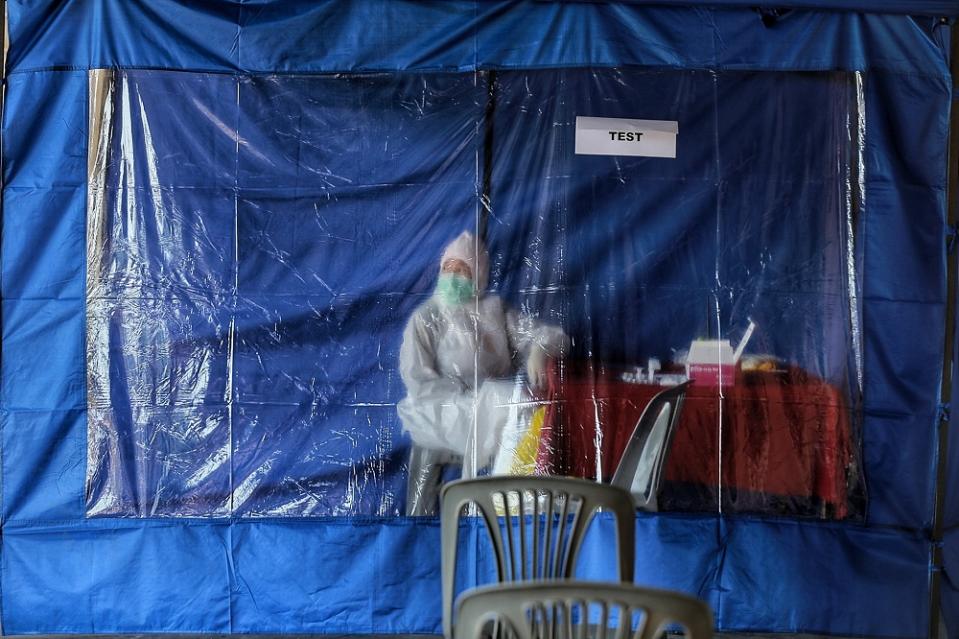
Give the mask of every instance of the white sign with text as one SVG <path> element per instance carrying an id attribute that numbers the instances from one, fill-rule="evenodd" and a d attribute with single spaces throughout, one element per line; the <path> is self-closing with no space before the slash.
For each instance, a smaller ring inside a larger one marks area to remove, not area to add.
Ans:
<path id="1" fill-rule="evenodd" d="M 628 119 L 576 116 L 575 154 L 590 155 L 635 156 L 671 158 L 676 158 L 676 141 L 678 133 L 678 121 Z"/>

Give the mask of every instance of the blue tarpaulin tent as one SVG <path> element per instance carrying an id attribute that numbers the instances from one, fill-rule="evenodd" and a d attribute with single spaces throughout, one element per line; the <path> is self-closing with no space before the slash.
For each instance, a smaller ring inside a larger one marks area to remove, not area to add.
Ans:
<path id="1" fill-rule="evenodd" d="M 838 393 L 849 438 L 802 440 L 795 445 L 841 461 L 838 479 L 807 502 L 773 501 L 765 495 L 698 494 L 674 474 L 672 508 L 637 515 L 637 582 L 690 592 L 711 604 L 719 631 L 894 637 L 930 636 L 942 614 L 951 636 L 959 636 L 959 449 L 950 415 L 956 269 L 955 158 L 950 151 L 952 33 L 959 3 L 943 0 L 863 2 L 588 2 L 213 0 L 9 0 L 3 133 L 0 617 L 6 634 L 154 632 L 436 633 L 441 625 L 438 519 L 404 515 L 410 436 L 395 412 L 406 391 L 396 363 L 407 318 L 432 294 L 437 256 L 462 229 L 476 229 L 489 245 L 491 291 L 571 335 L 570 356 L 595 363 L 669 358 L 696 336 L 736 333 L 752 318 L 761 328 L 758 344 Z M 675 159 L 585 157 L 572 150 L 578 116 L 678 121 Z M 612 522 L 601 518 L 582 553 L 580 575 L 610 576 Z M 489 576 L 489 551 L 471 527 L 461 540 L 473 584 Z M 748 436 L 737 448 L 769 468 L 778 462 Z"/>

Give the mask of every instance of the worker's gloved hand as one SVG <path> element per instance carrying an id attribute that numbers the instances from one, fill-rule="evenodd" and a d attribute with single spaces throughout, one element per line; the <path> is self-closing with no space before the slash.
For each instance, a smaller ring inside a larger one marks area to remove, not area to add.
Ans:
<path id="1" fill-rule="evenodd" d="M 527 375 L 530 385 L 535 389 L 545 389 L 547 381 L 547 369 L 548 357 L 546 352 L 538 346 L 534 345 L 531 349 L 526 365 Z"/>

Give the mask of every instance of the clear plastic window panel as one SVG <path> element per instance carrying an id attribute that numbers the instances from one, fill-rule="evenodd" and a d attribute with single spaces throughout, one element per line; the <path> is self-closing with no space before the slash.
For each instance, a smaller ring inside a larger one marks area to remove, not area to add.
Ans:
<path id="1" fill-rule="evenodd" d="M 865 118 L 859 74 L 562 69 L 466 73 L 319 75 L 244 75 L 102 70 L 90 72 L 87 316 L 88 449 L 86 498 L 88 516 L 152 517 L 365 516 L 435 515 L 442 482 L 487 474 L 560 474 L 622 484 L 646 509 L 765 514 L 833 519 L 862 518 L 866 502 L 861 467 L 862 340 L 861 223 Z"/>

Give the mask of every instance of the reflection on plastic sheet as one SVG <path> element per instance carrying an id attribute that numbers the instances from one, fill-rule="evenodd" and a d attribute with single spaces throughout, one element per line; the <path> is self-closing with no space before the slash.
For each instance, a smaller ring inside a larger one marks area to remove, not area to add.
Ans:
<path id="1" fill-rule="evenodd" d="M 558 473 L 645 487 L 658 468 L 658 508 L 842 518 L 862 516 L 866 502 L 860 473 L 861 351 L 861 268 L 862 146 L 866 128 L 860 76 L 841 73 L 757 73 L 573 69 L 471 74 L 312 76 L 254 76 L 146 71 L 91 71 L 87 299 L 89 428 L 87 511 L 90 516 L 386 516 L 435 514 L 441 482 L 464 475 Z M 576 117 L 677 123 L 676 158 L 575 153 Z M 676 414 L 642 416 L 660 392 L 690 380 Z"/>

